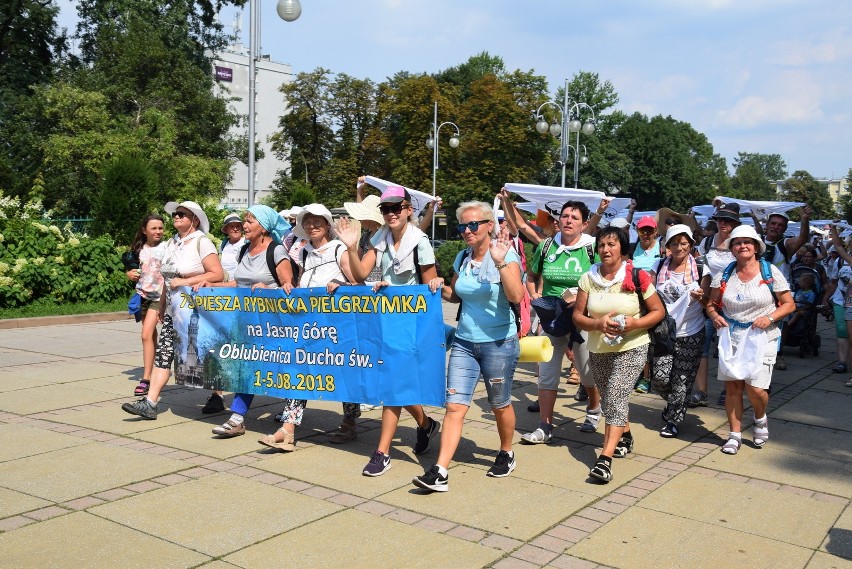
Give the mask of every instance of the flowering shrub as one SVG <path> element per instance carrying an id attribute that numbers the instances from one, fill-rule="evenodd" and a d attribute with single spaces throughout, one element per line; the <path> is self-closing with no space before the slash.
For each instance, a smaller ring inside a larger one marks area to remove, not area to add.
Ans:
<path id="1" fill-rule="evenodd" d="M 84 234 L 74 234 L 69 225 L 61 228 L 49 222 L 50 211 L 45 211 L 40 201 L 21 203 L 21 199 L 4 196 L 0 192 L 0 308 L 18 307 L 43 298 L 59 303 L 91 301 L 111 301 L 130 294 L 132 287 L 125 275 L 120 258 L 120 251 L 109 236 L 91 238 Z"/>

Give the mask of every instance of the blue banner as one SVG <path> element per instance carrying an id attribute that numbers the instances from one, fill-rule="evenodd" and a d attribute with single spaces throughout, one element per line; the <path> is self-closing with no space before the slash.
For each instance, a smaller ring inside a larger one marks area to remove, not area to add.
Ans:
<path id="1" fill-rule="evenodd" d="M 445 401 L 445 336 L 440 293 L 432 294 L 425 285 L 387 287 L 375 294 L 366 286 L 341 287 L 331 295 L 324 288 L 294 289 L 289 296 L 281 289 L 207 288 L 195 293 L 185 287 L 172 293 L 173 320 L 178 339 L 176 348 L 175 373 L 178 383 L 190 386 L 299 399 L 321 399 L 344 402 L 391 405 L 420 404 L 442 406 Z"/>

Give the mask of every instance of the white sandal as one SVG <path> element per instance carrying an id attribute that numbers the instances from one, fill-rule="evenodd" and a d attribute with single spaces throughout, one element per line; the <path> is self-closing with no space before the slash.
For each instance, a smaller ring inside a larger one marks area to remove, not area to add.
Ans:
<path id="1" fill-rule="evenodd" d="M 731 436 L 724 445 L 719 449 L 725 454 L 732 455 L 736 455 L 741 445 L 741 438 L 737 437 Z"/>
<path id="2" fill-rule="evenodd" d="M 764 446 L 769 439 L 768 422 L 768 417 L 765 416 L 762 420 L 755 420 L 753 430 L 753 442 L 758 447 Z"/>

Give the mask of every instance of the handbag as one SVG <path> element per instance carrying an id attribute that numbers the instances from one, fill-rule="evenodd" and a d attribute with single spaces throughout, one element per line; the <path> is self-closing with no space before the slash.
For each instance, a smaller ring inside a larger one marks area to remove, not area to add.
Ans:
<path id="1" fill-rule="evenodd" d="M 651 353 L 652 357 L 656 357 L 673 355 L 676 341 L 677 323 L 668 312 L 664 303 L 662 303 L 665 315 L 663 319 L 657 324 L 648 330 L 651 347 Z M 633 268 L 633 281 L 639 299 L 640 309 L 640 314 L 644 316 L 648 312 L 644 297 L 641 291 L 638 272 L 641 269 Z"/>
<path id="2" fill-rule="evenodd" d="M 544 331 L 551 336 L 560 337 L 568 335 L 574 328 L 572 320 L 572 310 L 559 296 L 543 296 L 532 301 L 531 305 L 540 319 L 541 324 Z"/>

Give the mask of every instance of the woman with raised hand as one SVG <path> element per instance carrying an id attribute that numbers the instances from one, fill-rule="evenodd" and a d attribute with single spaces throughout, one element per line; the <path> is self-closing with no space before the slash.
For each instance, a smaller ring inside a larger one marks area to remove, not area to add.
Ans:
<path id="1" fill-rule="evenodd" d="M 546 239 L 537 247 L 532 260 L 528 267 L 527 288 L 533 300 L 546 296 L 569 298 L 565 301 L 569 307 L 573 306 L 579 281 L 594 263 L 594 238 L 585 232 L 590 218 L 590 212 L 586 204 L 580 201 L 568 201 L 561 208 L 558 223 L 559 231 L 554 239 Z M 547 443 L 552 439 L 553 414 L 562 368 L 562 363 L 566 348 L 571 347 L 572 335 L 556 336 L 545 333 L 553 345 L 553 356 L 550 361 L 539 364 L 538 388 L 540 423 L 534 431 L 522 435 L 521 441 L 527 444 Z M 587 335 L 581 334 L 585 343 L 573 343 L 574 364 L 579 371 L 582 393 L 578 390 L 577 400 L 588 398 L 586 416 L 579 428 L 581 432 L 595 432 L 600 416 L 600 398 L 589 368 Z"/>
<path id="2" fill-rule="evenodd" d="M 429 282 L 431 290 L 441 289 L 443 299 L 452 302 L 461 302 L 461 311 L 449 358 L 447 377 L 447 402 L 439 455 L 436 463 L 422 475 L 412 479 L 414 485 L 427 490 L 443 492 L 448 490 L 448 468 L 460 442 L 464 420 L 480 377 L 484 380 L 488 401 L 495 416 L 500 443 L 500 447 L 493 465 L 487 472 L 488 477 L 506 477 L 515 469 L 512 441 L 515 427 L 515 416 L 511 401 L 513 377 L 519 355 L 518 324 L 510 303 L 518 303 L 524 296 L 519 257 L 511 245 L 508 229 L 502 229 L 496 241 L 491 238 L 495 223 L 491 206 L 482 202 L 465 202 L 457 209 L 458 229 L 468 247 L 459 253 L 454 262 L 454 275 L 450 285 L 446 286 L 443 278 L 437 277 Z"/>
<path id="3" fill-rule="evenodd" d="M 678 324 L 674 353 L 653 358 L 651 369 L 651 381 L 654 391 L 667 401 L 662 416 L 664 423 L 659 435 L 666 438 L 678 437 L 679 425 L 684 418 L 687 400 L 691 392 L 700 361 L 705 337 L 703 307 L 709 299 L 710 274 L 705 266 L 697 262 L 691 253 L 694 243 L 692 228 L 684 224 L 677 224 L 669 227 L 665 236 L 665 246 L 669 254 L 652 267 L 651 275 L 657 292 L 665 304 L 669 312 Z"/>
<path id="4" fill-rule="evenodd" d="M 281 288 L 288 295 L 293 287 L 293 273 L 289 257 L 281 241 L 290 229 L 290 225 L 268 206 L 255 204 L 244 213 L 242 231 L 247 242 L 236 255 L 237 266 L 231 275 L 232 280 L 218 283 L 201 282 L 194 286 L 194 290 L 205 287 L 241 287 L 254 289 L 265 288 Z M 235 393 L 231 408 L 231 417 L 223 424 L 214 428 L 212 432 L 222 438 L 229 438 L 245 434 L 245 416 L 255 395 L 244 393 Z"/>
<path id="5" fill-rule="evenodd" d="M 741 379 L 726 374 L 722 364 L 724 357 L 720 345 L 720 361 L 718 379 L 724 382 L 726 393 L 725 407 L 729 422 L 730 434 L 721 451 L 726 454 L 736 454 L 740 448 L 743 410 L 743 391 L 749 397 L 754 413 L 753 443 L 760 448 L 769 440 L 767 411 L 768 393 L 777 352 L 777 342 L 781 332 L 778 323 L 795 310 L 795 303 L 787 281 L 779 269 L 761 258 L 767 247 L 752 226 L 739 226 L 731 232 L 725 246 L 735 256 L 735 263 L 720 274 L 713 276 L 711 287 L 711 304 L 707 309 L 707 314 L 716 329 L 728 328 L 733 357 L 739 360 L 759 358 L 762 365 L 748 377 Z M 763 354 L 739 353 L 738 348 L 752 330 L 764 330 L 766 335 L 766 346 Z"/>
<path id="6" fill-rule="evenodd" d="M 607 483 L 612 479 L 612 457 L 622 458 L 632 451 L 634 443 L 628 418 L 629 399 L 635 380 L 647 361 L 649 338 L 647 330 L 661 321 L 666 313 L 647 272 L 633 269 L 632 261 L 622 259 L 628 247 L 628 237 L 621 228 L 607 227 L 599 230 L 596 240 L 596 249 L 600 260 L 580 280 L 573 318 L 576 327 L 589 332 L 588 346 L 590 367 L 596 385 L 601 394 L 603 414 L 606 421 L 603 447 L 600 455 L 590 472 L 590 476 Z"/>
<path id="7" fill-rule="evenodd" d="M 324 205 L 315 203 L 306 206 L 298 213 L 293 231 L 296 237 L 305 241 L 305 245 L 295 257 L 295 262 L 300 267 L 299 288 L 324 287 L 330 293 L 341 285 L 353 283 L 349 261 L 345 253 L 345 245 L 338 239 L 334 230 L 332 215 Z M 287 399 L 281 415 L 283 425 L 273 434 L 265 436 L 257 441 L 263 445 L 287 452 L 295 449 L 295 429 L 302 421 L 307 400 Z M 344 418 L 338 432 L 344 434 L 349 441 L 355 438 L 355 421 L 360 415 L 360 404 L 344 402 L 343 406 Z M 332 441 L 336 441 L 333 434 Z"/>
<path id="8" fill-rule="evenodd" d="M 351 230 L 346 220 L 339 220 L 340 237 L 346 244 L 348 261 L 356 281 L 364 281 L 375 266 L 381 268 L 382 279 L 373 286 L 374 292 L 385 286 L 413 285 L 430 282 L 437 277 L 434 252 L 427 236 L 415 226 L 411 219 L 413 209 L 410 194 L 402 186 L 388 186 L 381 196 L 379 208 L 384 220 L 384 225 L 371 240 L 371 246 L 361 258 L 358 253 L 356 232 Z M 390 451 L 401 413 L 402 406 L 384 406 L 382 410 L 381 432 L 378 447 L 362 471 L 365 476 L 378 477 L 391 468 Z M 428 450 L 431 440 L 440 429 L 440 423 L 429 417 L 419 404 L 404 406 L 417 422 L 417 439 L 413 449 L 414 454 L 422 454 Z"/>
<path id="9" fill-rule="evenodd" d="M 166 245 L 160 270 L 165 280 L 166 301 L 160 304 L 160 318 L 163 324 L 158 340 L 148 393 L 137 401 L 123 404 L 122 408 L 125 412 L 151 420 L 157 419 L 158 410 L 157 402 L 161 391 L 168 381 L 175 354 L 176 335 L 173 324 L 173 306 L 179 302 L 177 288 L 183 286 L 191 286 L 203 282 L 220 282 L 223 278 L 223 270 L 215 246 L 206 235 L 209 231 L 209 220 L 199 204 L 193 201 L 169 202 L 165 205 L 165 211 L 171 214 L 176 234 Z"/>

